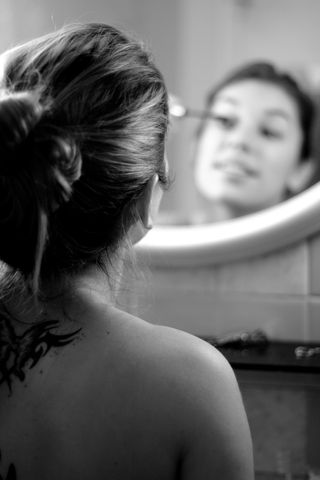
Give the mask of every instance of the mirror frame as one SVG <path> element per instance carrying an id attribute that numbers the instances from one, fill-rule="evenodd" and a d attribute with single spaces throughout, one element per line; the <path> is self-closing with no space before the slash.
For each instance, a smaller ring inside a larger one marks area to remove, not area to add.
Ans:
<path id="1" fill-rule="evenodd" d="M 189 226 L 155 226 L 135 247 L 138 257 L 147 261 L 150 266 L 173 267 L 205 266 L 230 262 L 268 253 L 304 240 L 311 235 L 320 232 L 320 181 L 298 195 L 280 204 L 262 211 L 243 217 L 220 223 Z"/>

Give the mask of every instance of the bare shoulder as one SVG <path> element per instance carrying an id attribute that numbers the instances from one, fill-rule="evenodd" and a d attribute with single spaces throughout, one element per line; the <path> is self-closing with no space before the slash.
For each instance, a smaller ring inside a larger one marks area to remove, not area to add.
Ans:
<path id="1" fill-rule="evenodd" d="M 224 356 L 215 348 L 208 343 L 192 334 L 170 327 L 158 325 L 151 325 L 144 322 L 139 324 L 138 335 L 140 335 L 137 346 L 140 352 L 144 352 L 150 355 L 155 361 L 159 369 L 164 368 L 171 375 L 177 377 L 177 381 L 185 382 L 186 381 L 190 382 L 190 387 L 194 388 L 202 382 L 224 382 L 233 386 L 237 389 L 237 384 L 233 370 Z"/>
<path id="2" fill-rule="evenodd" d="M 215 407 L 219 408 L 229 402 L 232 407 L 242 406 L 242 399 L 236 378 L 233 370 L 226 358 L 215 348 L 203 340 L 189 333 L 168 327 L 158 326 L 152 326 L 149 336 L 153 352 L 153 357 L 160 372 L 164 371 L 176 387 L 175 393 L 180 392 L 183 397 L 188 393 L 189 402 L 188 407 L 204 412 L 207 407 L 212 411 Z"/>
<path id="3" fill-rule="evenodd" d="M 151 324 L 139 318 L 128 315 L 122 312 L 121 315 L 124 321 L 122 328 L 118 322 L 121 337 L 126 343 L 125 348 L 129 349 L 130 354 L 142 357 L 146 367 L 150 361 L 155 369 L 153 375 L 164 368 L 168 375 L 176 376 L 178 380 L 188 379 L 192 382 L 199 382 L 201 377 L 207 381 L 207 373 L 210 374 L 211 379 L 221 380 L 221 377 L 229 380 L 227 381 L 236 383 L 233 371 L 226 359 L 217 349 L 201 339 L 184 331 L 165 326 Z"/>
<path id="4" fill-rule="evenodd" d="M 135 359 L 136 365 L 141 361 L 143 365 L 143 370 L 146 374 L 151 367 L 153 378 L 166 372 L 166 376 L 184 389 L 188 386 L 193 389 L 202 388 L 202 383 L 213 385 L 219 384 L 220 390 L 224 388 L 231 388 L 238 396 L 238 387 L 233 370 L 224 356 L 215 348 L 200 338 L 181 330 L 165 326 L 152 324 L 123 312 L 118 312 L 117 325 L 116 329 L 119 336 L 118 340 L 122 345 L 121 351 Z"/>
<path id="5" fill-rule="evenodd" d="M 94 406 L 94 412 L 101 412 L 100 404 L 105 404 L 114 415 L 100 423 L 106 427 L 99 430 L 99 445 L 108 442 L 110 431 L 121 428 L 125 431 L 126 437 L 137 450 L 144 445 L 151 445 L 156 458 L 164 460 L 164 451 L 172 460 L 172 464 L 178 463 L 181 469 L 180 480 L 202 480 L 210 478 L 222 478 L 226 480 L 251 480 L 253 476 L 251 438 L 239 388 L 233 370 L 222 354 L 209 344 L 193 335 L 170 327 L 154 325 L 121 311 L 110 309 L 106 312 L 102 308 L 87 340 L 83 345 L 82 362 L 76 361 L 79 372 L 79 383 L 85 385 L 79 396 L 86 405 Z M 130 409 L 126 400 L 130 398 Z M 80 362 L 83 367 L 79 369 Z"/>
<path id="6" fill-rule="evenodd" d="M 105 342 L 101 343 L 102 350 L 106 352 L 108 363 L 110 351 L 117 364 L 126 369 L 134 365 L 134 375 L 138 375 L 154 388 L 166 388 L 168 384 L 173 387 L 166 394 L 166 398 L 174 402 L 170 397 L 181 395 L 184 399 L 186 392 L 189 392 L 189 399 L 194 398 L 194 405 L 202 408 L 200 404 L 208 402 L 211 406 L 221 401 L 225 403 L 226 397 L 242 405 L 241 397 L 233 370 L 223 355 L 215 348 L 201 339 L 189 333 L 170 327 L 152 324 L 121 311 L 115 311 L 109 335 L 105 337 Z M 98 351 L 95 347 L 96 355 L 98 355 Z M 202 395 L 205 390 L 207 395 Z"/>
<path id="7" fill-rule="evenodd" d="M 182 361 L 177 363 L 177 369 L 182 365 L 186 366 L 186 361 L 189 368 L 204 368 L 208 367 L 213 370 L 218 374 L 224 372 L 224 374 L 231 374 L 233 377 L 233 372 L 229 364 L 223 355 L 215 348 L 200 338 L 181 330 L 164 326 L 152 325 L 151 330 L 149 335 L 156 350 L 159 355 L 164 357 L 164 361 L 168 360 L 168 355 Z"/>
<path id="8" fill-rule="evenodd" d="M 177 405 L 175 412 L 177 421 L 182 432 L 184 457 L 183 456 L 181 478 L 191 480 L 200 480 L 216 476 L 228 480 L 253 479 L 253 466 L 251 437 L 242 398 L 234 372 L 227 360 L 219 351 L 206 342 L 190 334 L 170 328 L 154 326 L 151 330 L 151 337 L 157 363 L 157 371 L 160 377 L 167 376 L 167 382 L 170 386 L 167 393 L 173 405 Z"/>

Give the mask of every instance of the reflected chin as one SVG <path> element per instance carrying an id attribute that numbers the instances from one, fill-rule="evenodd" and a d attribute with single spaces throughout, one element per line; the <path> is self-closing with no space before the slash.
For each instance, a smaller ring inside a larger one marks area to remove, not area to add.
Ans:
<path id="1" fill-rule="evenodd" d="M 211 172 L 206 175 L 203 174 L 196 179 L 196 185 L 198 192 L 208 200 L 217 201 L 231 196 L 237 198 L 246 197 L 248 192 L 248 182 L 251 178 L 247 174 L 234 172 L 217 171 Z"/>
<path id="2" fill-rule="evenodd" d="M 212 221 L 215 221 L 242 216 L 262 210 L 269 206 L 267 201 L 264 203 L 258 188 L 251 190 L 247 184 L 243 184 L 243 182 L 221 181 L 203 182 L 199 182 L 197 186 L 199 193 L 207 205 L 206 206 L 206 210 L 211 211 Z"/>

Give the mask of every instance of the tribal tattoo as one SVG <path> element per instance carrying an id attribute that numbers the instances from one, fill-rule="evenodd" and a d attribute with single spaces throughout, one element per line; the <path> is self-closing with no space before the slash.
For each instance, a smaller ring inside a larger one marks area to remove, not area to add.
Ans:
<path id="1" fill-rule="evenodd" d="M 12 382 L 14 377 L 24 382 L 26 371 L 32 369 L 39 361 L 43 357 L 54 347 L 62 347 L 69 344 L 74 340 L 81 329 L 72 332 L 67 334 L 56 334 L 52 331 L 59 326 L 58 320 L 48 320 L 37 323 L 26 329 L 21 335 L 17 334 L 13 326 L 13 319 L 9 312 L 2 310 L 0 314 L 0 384 L 6 383 L 11 394 L 12 390 Z"/>

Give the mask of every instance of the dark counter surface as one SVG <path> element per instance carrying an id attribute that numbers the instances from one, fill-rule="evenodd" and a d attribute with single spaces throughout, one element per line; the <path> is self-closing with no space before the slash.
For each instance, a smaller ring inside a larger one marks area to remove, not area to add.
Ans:
<path id="1" fill-rule="evenodd" d="M 306 348 L 305 352 L 307 353 L 309 348 L 313 349 L 320 346 L 319 344 L 296 342 L 270 341 L 263 345 L 256 345 L 247 347 L 235 346 L 222 346 L 216 345 L 214 341 L 207 337 L 201 337 L 215 346 L 227 359 L 234 369 L 268 371 L 276 371 L 302 373 L 313 373 L 320 374 L 320 353 L 315 351 L 309 351 L 312 355 L 299 357 L 295 353 L 297 348 L 301 346 Z"/>

